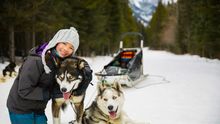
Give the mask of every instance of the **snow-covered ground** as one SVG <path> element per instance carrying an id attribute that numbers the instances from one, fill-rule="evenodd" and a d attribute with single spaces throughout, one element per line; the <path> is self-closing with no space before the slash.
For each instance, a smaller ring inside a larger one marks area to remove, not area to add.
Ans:
<path id="1" fill-rule="evenodd" d="M 154 51 L 144 48 L 144 73 L 149 74 L 149 78 L 148 78 L 132 88 L 128 88 L 124 89 L 126 102 L 125 102 L 124 109 L 131 118 L 140 121 L 150 122 L 152 124 L 220 124 L 220 60 L 213 60 L 190 55 L 176 55 L 163 51 Z M 6 83 L 0 83 L 0 92 L 1 96 L 0 105 L 0 124 L 10 124 L 6 103 L 8 93 L 13 82 L 13 79 L 9 79 Z M 103 57 L 99 56 L 92 58 L 86 58 L 94 72 L 100 71 L 103 67 L 106 64 L 113 58 L 109 57 Z M 95 96 L 96 92 L 96 86 L 91 86 L 90 84 L 86 97 L 85 104 L 87 108 Z M 71 120 L 73 120 L 74 114 L 70 106 L 65 112 L 62 112 L 62 123 L 64 124 Z M 46 112 L 48 119 L 48 123 L 52 124 L 51 105 L 51 100 L 47 107 Z M 96 77 L 94 76 L 92 83 L 96 85 L 97 81 Z M 6 64 L 0 64 L 0 68 L 2 71 Z"/>

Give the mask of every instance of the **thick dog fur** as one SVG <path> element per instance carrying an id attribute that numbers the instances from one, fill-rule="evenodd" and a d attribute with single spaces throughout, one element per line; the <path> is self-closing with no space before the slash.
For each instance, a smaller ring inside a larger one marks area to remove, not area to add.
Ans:
<path id="1" fill-rule="evenodd" d="M 74 119 L 72 119 L 76 121 L 70 123 L 79 124 L 81 124 L 83 111 L 84 107 L 84 102 L 85 92 L 79 95 L 78 93 L 77 97 L 74 93 L 73 95 L 73 90 L 76 90 L 81 82 L 83 77 L 81 76 L 83 76 L 80 72 L 84 67 L 84 62 L 79 60 L 73 59 L 69 58 L 71 59 L 67 59 L 61 63 L 57 73 L 56 76 L 57 83 L 59 84 L 60 90 L 63 94 L 63 97 L 59 98 L 56 98 L 52 100 L 52 104 L 53 122 L 55 124 L 60 124 L 60 111 L 62 108 L 63 110 L 66 105 L 66 103 L 71 103 L 72 106 L 75 107 L 76 111 L 76 120 Z"/>
<path id="2" fill-rule="evenodd" d="M 84 111 L 82 123 L 85 124 L 148 124 L 146 123 L 139 123 L 135 122 L 129 118 L 123 110 L 122 110 L 124 102 L 124 97 L 122 89 L 120 84 L 116 82 L 112 84 L 102 83 L 98 84 L 98 93 L 95 100 L 93 102 L 89 108 L 88 108 Z"/>
<path id="3" fill-rule="evenodd" d="M 18 74 L 17 73 L 15 70 L 16 64 L 14 62 L 10 62 L 2 71 L 2 75 L 0 75 L 0 83 L 5 83 L 7 79 L 12 78 L 10 77 L 14 77 Z"/>
<path id="4" fill-rule="evenodd" d="M 16 76 L 16 71 L 15 70 L 16 64 L 14 62 L 11 62 L 3 69 L 2 73 L 4 77 L 8 76 L 12 77 Z"/>

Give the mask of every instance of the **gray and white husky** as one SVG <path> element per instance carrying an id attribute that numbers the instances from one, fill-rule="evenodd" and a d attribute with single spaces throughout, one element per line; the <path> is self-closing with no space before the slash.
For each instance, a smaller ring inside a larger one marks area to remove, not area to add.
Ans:
<path id="1" fill-rule="evenodd" d="M 89 108 L 87 108 L 84 112 L 83 117 L 82 124 L 148 124 L 146 123 L 139 123 L 135 122 L 129 118 L 125 112 L 123 112 L 123 105 L 125 100 L 121 86 L 118 82 L 115 82 L 110 84 L 106 83 L 99 83 L 98 86 L 98 93 L 95 99 Z"/>

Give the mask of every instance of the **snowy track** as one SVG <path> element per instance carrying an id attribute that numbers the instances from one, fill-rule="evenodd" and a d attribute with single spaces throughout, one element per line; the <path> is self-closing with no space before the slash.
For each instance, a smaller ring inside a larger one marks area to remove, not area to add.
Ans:
<path id="1" fill-rule="evenodd" d="M 220 124 L 220 60 L 212 60 L 189 55 L 176 55 L 162 51 L 151 51 L 144 47 L 144 74 L 149 74 L 149 78 L 139 83 L 134 88 L 124 88 L 126 99 L 124 109 L 131 118 L 140 121 L 146 121 L 152 124 Z M 10 124 L 6 107 L 6 101 L 8 93 L 13 82 L 12 80 L 9 80 L 5 83 L 0 84 L 0 92 L 1 96 L 0 107 L 0 123 L 5 124 Z M 111 59 L 111 57 L 97 57 L 93 58 L 86 58 L 95 73 L 96 72 L 100 71 L 106 63 L 107 64 Z M 87 108 L 95 96 L 96 90 L 95 91 L 97 80 L 94 75 L 93 82 L 94 86 L 89 86 L 86 97 L 85 103 Z M 66 112 L 62 113 L 62 123 L 65 124 L 74 117 L 74 113 L 71 107 L 69 107 Z M 52 124 L 51 107 L 49 102 L 46 111 L 48 118 L 48 123 Z M 1 69 L 6 65 L 0 64 Z"/>

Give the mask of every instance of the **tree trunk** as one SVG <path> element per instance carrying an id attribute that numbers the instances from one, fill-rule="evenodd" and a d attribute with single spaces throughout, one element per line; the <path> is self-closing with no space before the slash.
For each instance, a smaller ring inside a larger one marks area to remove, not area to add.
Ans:
<path id="1" fill-rule="evenodd" d="M 24 56 L 26 56 L 31 48 L 32 48 L 31 35 L 31 33 L 27 31 L 25 31 L 25 52 Z"/>
<path id="2" fill-rule="evenodd" d="M 35 30 L 35 26 L 33 24 L 32 31 L 32 48 L 35 47 L 36 43 L 35 34 L 36 36 Z"/>
<path id="3" fill-rule="evenodd" d="M 9 57 L 10 61 L 15 62 L 15 46 L 14 33 L 14 26 L 12 25 L 10 25 L 9 30 L 9 44 L 10 42 L 9 47 L 10 47 L 9 50 L 9 55 L 10 59 Z"/>

